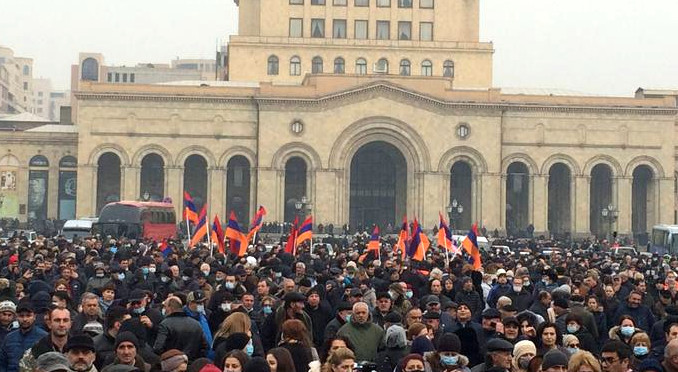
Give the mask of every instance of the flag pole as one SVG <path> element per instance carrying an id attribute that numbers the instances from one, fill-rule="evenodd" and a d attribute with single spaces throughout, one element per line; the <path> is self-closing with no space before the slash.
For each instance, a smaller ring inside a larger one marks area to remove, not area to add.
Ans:
<path id="1" fill-rule="evenodd" d="M 188 241 L 190 246 L 191 237 L 190 228 L 190 224 L 188 218 L 188 216 L 185 212 L 186 216 L 186 228 L 188 236 Z M 184 208 L 186 208 L 185 206 Z"/>
<path id="2" fill-rule="evenodd" d="M 206 224 L 207 236 L 208 244 L 210 248 L 210 256 L 214 255 L 213 254 L 213 248 L 211 240 L 209 222 L 208 224 L 208 220 L 206 220 Z M 209 215 L 208 213 L 207 215 Z"/>

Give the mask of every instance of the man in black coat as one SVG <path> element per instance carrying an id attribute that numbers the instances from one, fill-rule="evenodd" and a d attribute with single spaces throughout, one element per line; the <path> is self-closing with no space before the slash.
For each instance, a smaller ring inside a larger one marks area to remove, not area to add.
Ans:
<path id="1" fill-rule="evenodd" d="M 206 356 L 208 348 L 207 342 L 201 326 L 199 322 L 185 314 L 181 301 L 176 297 L 169 297 L 163 304 L 167 317 L 160 323 L 157 338 L 153 347 L 154 352 L 159 355 L 168 350 L 175 349 L 182 351 L 191 361 Z"/>

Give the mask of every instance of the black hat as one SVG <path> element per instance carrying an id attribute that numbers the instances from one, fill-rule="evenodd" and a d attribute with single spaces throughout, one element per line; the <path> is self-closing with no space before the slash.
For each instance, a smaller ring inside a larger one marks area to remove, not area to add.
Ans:
<path id="1" fill-rule="evenodd" d="M 488 319 L 501 318 L 501 314 L 500 313 L 497 309 L 493 308 L 489 308 L 489 309 L 484 310 L 481 315 L 482 318 L 484 319 Z"/>
<path id="2" fill-rule="evenodd" d="M 512 352 L 513 348 L 513 345 L 509 342 L 503 339 L 495 338 L 494 338 L 487 342 L 487 351 L 489 352 L 500 351 L 507 351 Z"/>
<path id="3" fill-rule="evenodd" d="M 395 312 L 391 311 L 393 312 L 390 312 L 384 316 L 384 322 L 391 323 L 401 323 L 402 321 L 402 317 L 399 313 Z"/>
<path id="4" fill-rule="evenodd" d="M 568 309 L 569 307 L 569 305 L 567 299 L 561 297 L 557 297 L 553 299 L 553 305 L 564 309 Z"/>
<path id="5" fill-rule="evenodd" d="M 265 358 L 259 357 L 254 357 L 248 361 L 243 367 L 242 372 L 270 372 L 270 367 L 268 363 Z"/>
<path id="6" fill-rule="evenodd" d="M 311 283 L 310 279 L 309 279 L 305 277 L 299 281 L 299 286 L 303 287 L 307 287 L 308 288 L 312 287 L 312 283 Z"/>
<path id="7" fill-rule="evenodd" d="M 379 292 L 378 294 L 377 292 L 376 299 L 379 300 L 383 298 L 386 298 L 390 300 L 391 298 L 388 292 Z"/>
<path id="8" fill-rule="evenodd" d="M 423 302 L 427 305 L 436 304 L 440 304 L 440 300 L 438 296 L 434 295 L 429 295 L 423 299 Z"/>
<path id="9" fill-rule="evenodd" d="M 96 352 L 92 338 L 89 336 L 84 334 L 80 334 L 69 337 L 66 345 L 64 349 L 65 353 L 75 349 L 82 350 L 88 350 L 94 352 Z"/>
<path id="10" fill-rule="evenodd" d="M 35 309 L 31 301 L 21 301 L 16 308 L 16 312 L 17 314 L 23 312 L 30 312 L 34 313 Z"/>
<path id="11" fill-rule="evenodd" d="M 456 334 L 452 333 L 444 333 L 439 340 L 439 344 L 437 350 L 439 352 L 454 352 L 459 353 L 461 349 L 461 343 L 459 338 Z"/>
<path id="12" fill-rule="evenodd" d="M 433 311 L 428 311 L 423 314 L 423 319 L 431 320 L 440 319 L 440 313 Z"/>
<path id="13" fill-rule="evenodd" d="M 349 294 L 350 297 L 363 297 L 363 295 L 362 291 L 358 288 L 352 288 Z"/>
<path id="14" fill-rule="evenodd" d="M 116 336 L 115 340 L 114 349 L 117 349 L 119 345 L 123 342 L 128 342 L 132 343 L 137 349 L 139 346 L 139 341 L 135 334 L 129 331 L 123 331 Z"/>
<path id="15" fill-rule="evenodd" d="M 501 310 L 507 312 L 517 312 L 517 308 L 511 304 L 507 304 L 507 305 L 502 306 Z"/>
<path id="16" fill-rule="evenodd" d="M 341 311 L 352 310 L 352 306 L 349 302 L 343 301 L 338 304 L 337 311 Z"/>
<path id="17" fill-rule="evenodd" d="M 204 292 L 201 290 L 197 290 L 190 292 L 187 296 L 187 300 L 186 298 L 187 303 L 195 302 L 198 303 L 202 303 L 206 301 L 207 299 Z"/>
<path id="18" fill-rule="evenodd" d="M 224 342 L 225 350 L 241 350 L 247 345 L 250 340 L 250 338 L 247 334 L 243 333 L 235 333 L 228 336 Z"/>
<path id="19" fill-rule="evenodd" d="M 292 292 L 285 294 L 285 295 L 283 299 L 285 303 L 302 302 L 306 301 L 306 298 L 302 293 L 298 292 Z"/>
<path id="20" fill-rule="evenodd" d="M 135 302 L 140 301 L 146 298 L 146 294 L 143 290 L 139 289 L 134 289 L 130 294 L 128 300 L 130 302 Z"/>
<path id="21" fill-rule="evenodd" d="M 445 302 L 444 306 L 443 304 L 443 309 L 445 310 L 452 309 L 456 309 L 458 308 L 458 304 L 456 302 L 452 301 L 447 301 L 449 302 Z"/>
<path id="22" fill-rule="evenodd" d="M 552 367 L 561 366 L 568 367 L 568 357 L 561 351 L 557 349 L 549 350 L 543 357 L 542 364 L 542 370 L 546 370 Z"/>

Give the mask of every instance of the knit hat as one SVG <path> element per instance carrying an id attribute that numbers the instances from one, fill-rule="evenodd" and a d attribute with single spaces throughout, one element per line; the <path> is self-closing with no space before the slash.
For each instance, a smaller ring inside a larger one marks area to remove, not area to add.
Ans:
<path id="1" fill-rule="evenodd" d="M 431 351 L 435 351 L 435 348 L 431 341 L 427 336 L 419 336 L 414 339 L 411 346 L 411 352 L 422 355 L 427 352 Z"/>
<path id="2" fill-rule="evenodd" d="M 226 351 L 237 350 L 242 350 L 248 343 L 251 338 L 244 333 L 234 333 L 227 338 L 224 342 L 225 348 Z"/>
<path id="3" fill-rule="evenodd" d="M 7 300 L 5 301 L 0 302 L 0 312 L 9 312 L 16 313 L 16 305 L 14 302 Z"/>
<path id="4" fill-rule="evenodd" d="M 37 358 L 37 369 L 41 371 L 47 372 L 66 371 L 70 371 L 69 366 L 68 360 L 64 354 L 57 352 L 51 351 L 53 352 L 48 352 L 41 355 Z"/>
<path id="5" fill-rule="evenodd" d="M 438 352 L 452 352 L 459 353 L 461 350 L 461 343 L 459 338 L 456 334 L 452 333 L 446 333 L 440 338 L 438 348 L 437 347 Z"/>
<path id="6" fill-rule="evenodd" d="M 537 354 L 535 345 L 532 341 L 528 340 L 523 340 L 515 344 L 513 352 L 514 357 L 518 358 L 528 353 L 532 353 L 533 355 Z"/>
<path id="7" fill-rule="evenodd" d="M 270 368 L 269 365 L 265 359 L 261 357 L 254 357 L 247 362 L 243 368 L 243 372 L 270 372 Z"/>
<path id="8" fill-rule="evenodd" d="M 161 370 L 164 372 L 168 372 L 173 370 L 179 367 L 183 363 L 188 363 L 188 357 L 181 351 L 176 349 L 172 349 L 165 352 L 161 354 Z"/>
<path id="9" fill-rule="evenodd" d="M 200 369 L 199 372 L 222 372 L 216 365 L 209 363 L 211 364 L 207 364 Z M 164 368 L 163 371 L 165 371 Z"/>
<path id="10" fill-rule="evenodd" d="M 396 324 L 389 327 L 386 331 L 385 343 L 387 348 L 404 348 L 407 344 L 406 332 L 402 326 Z"/>
<path id="11" fill-rule="evenodd" d="M 80 334 L 69 337 L 64 349 L 65 352 L 69 352 L 71 350 L 88 350 L 95 353 L 96 350 L 94 346 L 93 339 L 88 335 Z"/>
<path id="12" fill-rule="evenodd" d="M 572 334 L 566 334 L 562 336 L 564 337 L 563 338 L 562 345 L 566 347 L 574 342 L 579 343 L 579 340 L 577 336 Z"/>
<path id="13" fill-rule="evenodd" d="M 115 339 L 114 350 L 118 348 L 119 345 L 123 342 L 128 342 L 132 343 L 138 350 L 139 344 L 139 342 L 137 337 L 132 332 L 128 331 L 125 331 L 118 334 Z"/>
<path id="14" fill-rule="evenodd" d="M 542 365 L 542 370 L 545 371 L 552 367 L 559 366 L 563 366 L 568 367 L 568 358 L 564 353 L 557 349 L 553 349 L 546 353 L 543 358 Z"/>

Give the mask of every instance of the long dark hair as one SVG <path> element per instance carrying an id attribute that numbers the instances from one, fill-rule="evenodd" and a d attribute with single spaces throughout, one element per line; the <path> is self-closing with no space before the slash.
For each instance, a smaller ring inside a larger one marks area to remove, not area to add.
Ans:
<path id="1" fill-rule="evenodd" d="M 272 349 L 268 351 L 267 355 L 270 354 L 276 359 L 277 363 L 277 367 L 276 372 L 294 372 L 296 371 L 294 362 L 292 358 L 291 353 L 286 349 L 282 347 L 278 347 Z"/>
<path id="2" fill-rule="evenodd" d="M 303 322 L 297 319 L 289 319 L 284 322 L 282 326 L 282 332 L 285 338 L 283 341 L 294 340 L 306 347 L 311 347 L 311 342 L 310 342 L 308 329 L 306 327 Z"/>

